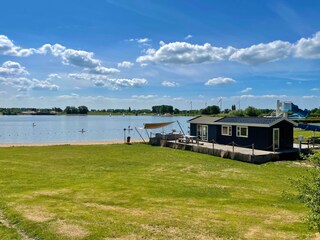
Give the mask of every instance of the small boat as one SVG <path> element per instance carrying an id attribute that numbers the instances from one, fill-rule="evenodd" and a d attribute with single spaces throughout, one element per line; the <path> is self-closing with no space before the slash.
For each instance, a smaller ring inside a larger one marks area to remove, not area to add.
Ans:
<path id="1" fill-rule="evenodd" d="M 83 133 L 86 132 L 84 129 L 81 129 L 79 132 Z"/>

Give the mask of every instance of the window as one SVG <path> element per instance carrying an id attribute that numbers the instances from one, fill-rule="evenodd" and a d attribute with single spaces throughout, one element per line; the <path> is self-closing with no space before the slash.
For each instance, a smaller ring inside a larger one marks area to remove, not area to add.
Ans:
<path id="1" fill-rule="evenodd" d="M 248 127 L 237 126 L 237 137 L 248 137 Z"/>
<path id="2" fill-rule="evenodd" d="M 221 134 L 221 135 L 228 136 L 232 136 L 232 126 L 224 125 L 222 125 Z"/>

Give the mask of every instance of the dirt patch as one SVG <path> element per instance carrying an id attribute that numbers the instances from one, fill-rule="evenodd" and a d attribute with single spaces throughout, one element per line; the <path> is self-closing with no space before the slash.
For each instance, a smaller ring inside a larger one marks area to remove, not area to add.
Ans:
<path id="1" fill-rule="evenodd" d="M 41 206 L 19 206 L 15 208 L 15 209 L 23 215 L 23 217 L 29 220 L 36 222 L 45 222 L 50 220 L 54 218 L 55 216 L 55 214 L 49 212 L 45 207 Z"/>
<path id="2" fill-rule="evenodd" d="M 275 230 L 262 229 L 260 226 L 253 226 L 248 229 L 244 236 L 247 239 L 295 239 L 298 237 L 294 235 L 287 232 L 283 232 Z"/>
<path id="3" fill-rule="evenodd" d="M 108 237 L 104 239 L 106 240 L 134 240 L 149 239 L 144 237 L 143 237 L 133 234 L 129 234 L 131 235 L 127 235 L 118 237 Z"/>
<path id="4" fill-rule="evenodd" d="M 44 190 L 31 192 L 33 193 L 30 195 L 37 196 L 56 196 L 62 194 L 68 193 L 72 190 L 66 189 L 56 189 L 52 190 Z"/>
<path id="5" fill-rule="evenodd" d="M 289 212 L 291 211 L 284 210 L 280 210 L 273 214 L 270 214 L 266 219 L 264 222 L 264 223 L 269 224 L 275 224 L 280 222 L 282 223 L 286 223 L 301 222 L 302 220 L 303 215 L 298 215 L 300 214 Z"/>
<path id="6" fill-rule="evenodd" d="M 91 207 L 96 208 L 102 210 L 109 211 L 113 211 L 120 212 L 136 216 L 140 216 L 145 215 L 145 211 L 140 209 L 134 208 L 127 208 L 119 206 L 115 206 L 99 204 L 95 203 L 85 203 L 84 205 L 88 207 Z"/>
<path id="7" fill-rule="evenodd" d="M 89 235 L 89 231 L 87 230 L 83 227 L 77 224 L 61 220 L 58 220 L 54 225 L 55 232 L 60 235 L 73 239 L 80 239 L 84 238 Z"/>

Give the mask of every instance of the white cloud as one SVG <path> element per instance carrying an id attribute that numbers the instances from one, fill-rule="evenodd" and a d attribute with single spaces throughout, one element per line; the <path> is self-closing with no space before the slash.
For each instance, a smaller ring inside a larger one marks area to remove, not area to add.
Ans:
<path id="1" fill-rule="evenodd" d="M 311 91 L 319 91 L 320 89 L 318 88 L 312 88 Z"/>
<path id="2" fill-rule="evenodd" d="M 193 36 L 189 34 L 190 35 L 188 35 L 183 39 L 187 40 L 193 37 Z"/>
<path id="3" fill-rule="evenodd" d="M 252 91 L 252 88 L 246 88 L 242 90 L 241 93 L 246 93 Z"/>
<path id="4" fill-rule="evenodd" d="M 113 68 L 108 68 L 100 66 L 97 66 L 97 67 L 90 69 L 89 72 L 95 74 L 108 75 L 117 73 L 121 72 L 117 69 Z"/>
<path id="5" fill-rule="evenodd" d="M 265 95 L 248 95 L 234 96 L 231 98 L 236 98 L 245 99 L 249 98 L 254 99 L 266 99 L 273 98 L 271 99 L 275 98 L 273 99 L 281 98 L 285 98 L 288 96 L 286 95 L 274 95 L 269 94 Z"/>
<path id="6" fill-rule="evenodd" d="M 135 64 L 129 61 L 124 61 L 122 62 L 117 64 L 118 67 L 121 68 L 129 68 L 133 66 Z"/>
<path id="7" fill-rule="evenodd" d="M 24 68 L 26 67 L 22 67 L 19 63 L 11 61 L 5 61 L 0 68 L 0 76 L 12 76 L 25 75 L 29 75 L 29 72 Z"/>
<path id="8" fill-rule="evenodd" d="M 302 38 L 296 43 L 294 47 L 295 51 L 295 55 L 296 57 L 312 59 L 316 59 L 320 58 L 320 32 L 318 32 L 311 38 Z"/>
<path id="9" fill-rule="evenodd" d="M 212 86 L 226 84 L 236 83 L 236 80 L 232 79 L 233 78 L 218 77 L 217 78 L 213 78 L 208 80 L 205 84 L 205 85 Z"/>
<path id="10" fill-rule="evenodd" d="M 148 99 L 152 99 L 157 97 L 157 95 L 133 95 L 132 98 L 139 99 L 147 100 Z"/>
<path id="11" fill-rule="evenodd" d="M 31 79 L 23 77 L 13 78 L 1 78 L 0 76 L 0 83 L 13 87 L 18 89 L 18 91 L 35 90 L 42 90 L 55 91 L 59 90 L 59 86 L 51 83 L 49 81 L 45 80 Z"/>
<path id="12" fill-rule="evenodd" d="M 94 54 L 93 52 L 89 52 L 81 50 L 67 49 L 62 53 L 62 55 L 61 56 L 63 60 L 63 64 L 70 65 L 72 65 L 90 69 L 93 68 L 100 66 L 101 64 L 100 60 L 96 59 L 93 58 Z"/>
<path id="13" fill-rule="evenodd" d="M 232 61 L 236 61 L 242 63 L 252 65 L 262 64 L 262 63 L 278 61 L 278 60 L 286 58 L 290 55 L 292 46 L 289 42 L 278 41 L 274 41 L 266 44 L 261 43 L 257 45 L 252 45 L 251 47 L 247 48 L 239 49 L 231 55 L 229 59 Z"/>
<path id="14" fill-rule="evenodd" d="M 49 53 L 56 57 L 61 57 L 63 64 L 67 65 L 71 65 L 79 67 L 89 71 L 90 73 L 97 74 L 107 75 L 116 73 L 121 72 L 117 69 L 113 68 L 108 68 L 104 67 L 99 59 L 94 58 L 94 53 L 80 50 L 69 49 L 59 44 L 50 45 L 52 44 L 46 44 L 37 50 L 39 54 L 47 54 Z"/>
<path id="15" fill-rule="evenodd" d="M 306 99 L 315 99 L 320 98 L 319 96 L 311 95 L 307 96 L 304 96 L 301 98 Z"/>
<path id="16" fill-rule="evenodd" d="M 148 82 L 146 79 L 142 78 L 134 78 L 130 79 L 109 79 L 105 82 L 107 87 L 109 87 L 116 90 L 118 89 L 132 87 L 140 87 L 144 86 L 148 84 Z"/>
<path id="17" fill-rule="evenodd" d="M 15 45 L 12 40 L 10 40 L 7 36 L 3 35 L 0 35 L 0 55 L 8 55 L 13 56 L 26 57 L 31 55 L 35 53 L 36 51 L 37 50 L 32 48 L 28 49 L 23 49 L 20 47 Z"/>
<path id="18" fill-rule="evenodd" d="M 48 77 L 48 79 L 61 79 L 61 76 L 58 74 L 49 74 Z"/>
<path id="19" fill-rule="evenodd" d="M 146 43 L 152 41 L 148 38 L 142 38 L 141 39 L 137 39 L 135 40 L 139 43 Z"/>
<path id="20" fill-rule="evenodd" d="M 234 53 L 235 49 L 231 47 L 225 48 L 220 48 L 211 46 L 208 42 L 203 45 L 195 45 L 184 42 L 174 42 L 161 46 L 158 50 L 152 49 L 147 49 L 146 55 L 138 57 L 136 61 L 139 63 L 149 63 L 147 62 L 170 64 L 193 64 L 197 63 L 210 62 L 221 61 L 227 59 Z"/>
<path id="21" fill-rule="evenodd" d="M 168 87 L 175 87 L 179 85 L 178 83 L 169 81 L 164 81 L 160 84 L 163 86 Z"/>
<path id="22" fill-rule="evenodd" d="M 134 78 L 130 79 L 122 78 L 109 78 L 108 76 L 91 74 L 83 73 L 72 73 L 74 74 L 69 74 L 69 77 L 73 79 L 79 80 L 92 81 L 94 85 L 94 86 L 101 87 L 107 87 L 111 89 L 117 90 L 123 88 L 136 87 L 140 87 L 148 84 L 147 80 L 143 78 Z"/>

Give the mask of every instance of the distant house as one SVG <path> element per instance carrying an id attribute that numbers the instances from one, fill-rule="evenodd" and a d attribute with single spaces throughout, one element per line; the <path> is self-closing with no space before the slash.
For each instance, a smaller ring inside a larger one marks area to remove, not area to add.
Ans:
<path id="1" fill-rule="evenodd" d="M 220 118 L 216 117 L 200 116 L 187 121 L 190 123 L 190 135 L 198 136 L 200 140 L 211 142 L 213 139 L 216 143 L 223 144 L 231 144 L 233 141 L 235 145 L 245 147 L 250 147 L 254 144 L 255 149 L 268 150 L 280 150 L 293 148 L 293 133 L 294 127 L 298 125 L 290 119 L 274 117 L 224 117 Z"/>

